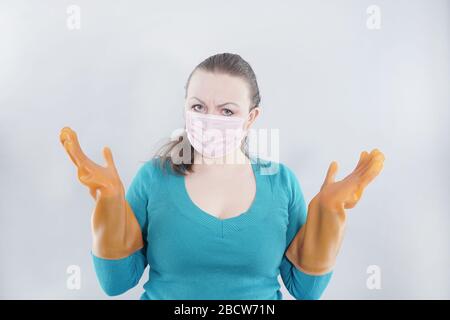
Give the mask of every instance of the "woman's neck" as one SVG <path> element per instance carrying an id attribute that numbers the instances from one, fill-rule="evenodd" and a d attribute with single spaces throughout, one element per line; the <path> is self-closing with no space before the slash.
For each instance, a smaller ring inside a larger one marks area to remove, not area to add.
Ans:
<path id="1" fill-rule="evenodd" d="M 228 154 L 223 157 L 215 158 L 208 158 L 204 157 L 196 151 L 194 151 L 194 159 L 193 170 L 197 172 L 201 171 L 204 173 L 208 172 L 212 174 L 217 173 L 223 174 L 225 172 L 229 172 L 231 173 L 237 170 L 242 170 L 246 165 L 250 163 L 249 158 L 244 154 L 240 148 L 237 148 L 236 151 L 232 152 Z"/>

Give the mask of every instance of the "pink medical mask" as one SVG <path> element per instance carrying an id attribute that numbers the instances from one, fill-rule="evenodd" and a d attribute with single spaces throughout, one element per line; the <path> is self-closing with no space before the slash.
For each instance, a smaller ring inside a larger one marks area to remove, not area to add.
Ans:
<path id="1" fill-rule="evenodd" d="M 203 114 L 198 112 L 187 110 L 185 115 L 186 121 L 186 125 L 187 137 L 194 149 L 207 158 L 218 158 L 232 152 L 241 145 L 242 140 L 246 134 L 243 128 L 245 122 L 244 118 L 224 116 Z"/>

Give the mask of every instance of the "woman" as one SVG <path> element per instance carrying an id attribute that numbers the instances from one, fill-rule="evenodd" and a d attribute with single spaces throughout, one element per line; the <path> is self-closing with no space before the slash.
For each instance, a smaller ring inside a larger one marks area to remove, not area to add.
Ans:
<path id="1" fill-rule="evenodd" d="M 95 268 L 101 286 L 108 295 L 118 295 L 135 286 L 149 264 L 149 281 L 145 284 L 142 299 L 282 299 L 277 278 L 280 273 L 287 290 L 297 299 L 318 299 L 328 284 L 343 235 L 346 216 L 345 209 L 353 207 L 361 197 L 364 188 L 382 170 L 384 155 L 375 148 L 370 154 L 364 151 L 355 170 L 343 180 L 335 182 L 336 162 L 331 164 L 321 190 L 307 206 L 295 174 L 283 164 L 261 159 L 248 153 L 247 134 L 260 113 L 260 95 L 255 75 L 249 64 L 238 55 L 226 53 L 209 57 L 193 70 L 186 84 L 185 132 L 158 152 L 157 156 L 142 165 L 126 193 L 120 179 L 109 148 L 103 148 L 106 167 L 95 164 L 81 150 L 75 132 L 66 126 L 60 133 L 61 142 L 78 169 L 79 180 L 88 187 L 96 203 L 92 219 L 93 246 L 92 255 Z"/>

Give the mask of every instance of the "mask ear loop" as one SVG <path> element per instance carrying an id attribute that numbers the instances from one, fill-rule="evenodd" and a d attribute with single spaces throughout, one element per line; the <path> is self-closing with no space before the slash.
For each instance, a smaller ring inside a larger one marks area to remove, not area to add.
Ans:
<path id="1" fill-rule="evenodd" d="M 241 147 L 242 145 L 246 139 L 247 139 L 247 142 L 244 143 L 248 144 L 246 145 L 249 146 L 249 135 L 248 137 L 249 133 L 250 127 L 244 130 L 245 133 L 243 133 L 241 143 Z M 245 126 L 245 122 L 246 124 L 249 119 L 250 115 L 253 110 L 254 109 L 252 109 L 249 114 L 248 117 L 244 123 L 244 128 Z"/>
<path id="2" fill-rule="evenodd" d="M 244 130 L 245 134 L 244 133 L 242 139 L 244 140 L 248 135 L 248 133 L 250 129 L 251 128 L 248 128 Z M 249 119 L 248 119 L 251 113 L 250 111 L 248 118 L 247 116 L 247 118 L 244 123 L 244 128 L 245 126 L 245 125 Z"/>

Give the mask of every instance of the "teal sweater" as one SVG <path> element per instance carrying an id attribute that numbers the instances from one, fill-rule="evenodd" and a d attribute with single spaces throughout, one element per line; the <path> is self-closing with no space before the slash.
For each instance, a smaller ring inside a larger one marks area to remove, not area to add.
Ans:
<path id="1" fill-rule="evenodd" d="M 302 225 L 306 222 L 307 208 L 302 191 L 294 173 L 284 164 L 252 157 L 252 166 L 256 181 L 256 196 L 250 208 L 240 215 L 225 219 L 219 219 L 205 212 L 193 203 L 186 190 L 183 176 L 174 174 L 167 165 L 167 170 L 161 169 L 157 158 L 145 162 L 138 171 L 125 195 L 141 227 L 145 246 L 124 259 L 113 260 L 97 257 L 91 253 L 98 280 L 106 294 L 112 296 L 121 294 L 137 285 L 147 265 L 149 265 L 149 279 L 145 284 L 141 299 L 185 299 L 189 300 L 204 299 L 239 299 L 282 299 L 278 274 L 291 295 L 297 299 L 319 299 L 329 282 L 333 272 L 318 276 L 308 275 L 296 268 L 285 256 L 285 251 Z"/>

